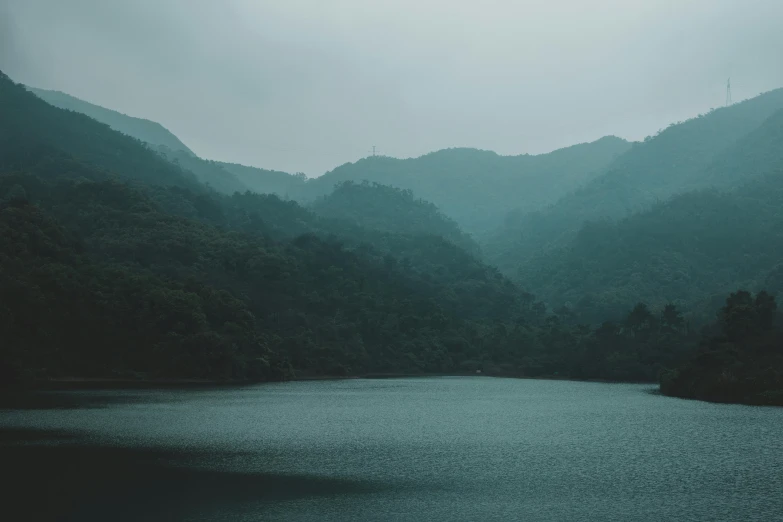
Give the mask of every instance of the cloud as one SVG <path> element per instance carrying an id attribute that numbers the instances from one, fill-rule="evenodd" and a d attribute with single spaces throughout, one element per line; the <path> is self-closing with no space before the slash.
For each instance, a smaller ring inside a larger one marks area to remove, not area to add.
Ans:
<path id="1" fill-rule="evenodd" d="M 492 0 L 481 2 L 433 0 L 294 0 L 263 2 L 248 0 L 137 0 L 133 2 L 107 2 L 103 0 L 4 0 L 6 24 L 0 66 L 17 80 L 37 86 L 55 88 L 114 109 L 161 122 L 203 156 L 316 175 L 343 162 L 360 158 L 375 144 L 386 154 L 405 157 L 449 146 L 476 146 L 508 154 L 545 151 L 612 133 L 638 140 L 673 121 L 680 120 L 721 104 L 726 77 L 733 76 L 735 100 L 783 85 L 783 67 L 779 59 L 783 36 L 776 23 L 783 18 L 783 3 L 773 0 L 744 3 L 728 0 L 604 0 L 599 2 Z"/>

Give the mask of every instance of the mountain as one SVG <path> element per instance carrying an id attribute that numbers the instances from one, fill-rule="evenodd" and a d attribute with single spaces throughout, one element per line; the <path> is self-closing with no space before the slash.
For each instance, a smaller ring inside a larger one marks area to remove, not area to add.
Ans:
<path id="1" fill-rule="evenodd" d="M 403 160 L 380 156 L 366 158 L 354 163 L 348 163 L 307 182 L 297 193 L 296 199 L 311 201 L 331 192 L 334 186 L 345 181 L 368 181 L 413 191 L 416 195 L 437 205 L 445 214 L 454 219 L 468 232 L 479 233 L 496 227 L 510 210 L 521 207 L 531 210 L 542 208 L 588 181 L 603 169 L 618 155 L 629 149 L 630 143 L 615 137 L 606 137 L 592 143 L 582 144 L 539 155 L 501 156 L 493 152 L 474 149 L 450 149 L 434 152 L 421 157 Z"/>
<path id="2" fill-rule="evenodd" d="M 59 91 L 47 90 L 28 87 L 31 92 L 48 103 L 62 109 L 78 112 L 86 115 L 109 126 L 113 129 L 138 139 L 155 147 L 162 146 L 174 151 L 181 151 L 189 155 L 196 155 L 170 131 L 158 123 L 148 120 L 129 116 L 116 111 L 92 104 Z"/>
<path id="3" fill-rule="evenodd" d="M 682 360 L 688 337 L 677 321 L 652 321 L 646 308 L 635 307 L 624 328 L 604 326 L 596 330 L 573 323 L 566 309 L 553 314 L 530 294 L 454 242 L 466 237 L 434 207 L 407 191 L 376 185 L 348 184 L 310 209 L 272 195 L 247 192 L 224 195 L 204 186 L 189 172 L 171 163 L 144 144 L 83 115 L 53 107 L 0 74 L 0 254 L 0 375 L 3 385 L 62 377 L 149 379 L 272 380 L 301 375 L 359 375 L 369 373 L 485 373 L 497 375 L 553 375 L 624 380 L 654 380 L 660 370 Z M 680 317 L 675 309 L 664 317 Z"/>
<path id="4" fill-rule="evenodd" d="M 318 217 L 307 209 L 273 196 L 247 193 L 224 196 L 203 187 L 190 173 L 171 164 L 142 143 L 85 116 L 51 106 L 0 75 L 0 230 L 0 338 L 0 369 L 7 382 L 15 378 L 87 377 L 241 379 L 264 380 L 299 374 L 355 374 L 361 372 L 438 372 L 459 370 L 463 365 L 519 364 L 520 354 L 489 354 L 484 331 L 526 315 L 534 303 L 530 297 L 496 272 L 435 235 L 422 238 L 398 234 L 390 235 Z M 359 240 L 362 235 L 411 255 L 400 258 Z M 465 264 L 458 277 L 441 274 Z"/>
<path id="5" fill-rule="evenodd" d="M 706 189 L 683 194 L 619 221 L 604 220 L 587 223 L 563 246 L 540 253 L 520 268 L 519 279 L 552 304 L 568 303 L 578 313 L 592 320 L 622 314 L 633 302 L 642 301 L 655 305 L 676 302 L 695 310 L 701 305 L 709 315 L 724 295 L 738 288 L 776 291 L 783 290 L 782 281 L 772 275 L 783 258 L 783 216 L 779 210 L 783 188 L 783 109 L 766 120 L 762 125 L 719 156 L 704 172 L 722 186 L 742 184 L 732 189 Z"/>
<path id="6" fill-rule="evenodd" d="M 303 174 L 290 174 L 285 172 L 269 170 L 232 163 L 220 162 L 212 162 L 232 175 L 251 191 L 261 194 L 274 194 L 286 199 L 296 197 L 304 190 L 304 186 L 308 180 Z"/>
<path id="7" fill-rule="evenodd" d="M 763 126 L 777 124 L 772 120 L 766 121 L 783 107 L 783 89 L 778 89 L 749 100 L 670 126 L 655 136 L 634 145 L 610 164 L 602 174 L 549 207 L 533 213 L 523 208 L 509 214 L 502 227 L 484 242 L 483 246 L 489 260 L 507 273 L 514 273 L 531 257 L 552 246 L 565 245 L 584 222 L 590 220 L 619 219 L 644 210 L 679 193 L 718 186 L 725 188 L 735 186 L 752 175 L 756 143 L 760 143 L 756 132 L 775 139 Z"/>
<path id="8" fill-rule="evenodd" d="M 157 150 L 164 158 L 178 166 L 194 174 L 200 182 L 221 193 L 230 195 L 236 192 L 245 192 L 250 188 L 243 183 L 233 174 L 216 162 L 205 160 L 197 156 L 181 150 L 173 150 L 163 146 L 158 146 Z"/>
<path id="9" fill-rule="evenodd" d="M 121 113 L 92 104 L 58 91 L 41 90 L 27 87 L 32 93 L 53 106 L 82 114 L 107 125 L 113 129 L 141 141 L 179 167 L 191 173 L 201 182 L 220 192 L 230 194 L 237 191 L 243 192 L 249 188 L 242 183 L 232 174 L 213 162 L 200 159 L 173 134 L 158 123 L 125 115 Z"/>
<path id="10" fill-rule="evenodd" d="M 3 115 L 0 128 L 0 161 L 6 169 L 21 168 L 30 161 L 46 157 L 51 158 L 73 156 L 124 179 L 155 185 L 173 185 L 201 189 L 194 175 L 176 166 L 162 160 L 158 154 L 136 139 L 130 139 L 124 134 L 111 130 L 109 126 L 82 114 L 59 109 L 43 101 L 2 75 L 0 79 L 0 110 Z M 68 175 L 68 171 L 55 173 L 53 164 L 51 175 Z"/>
<path id="11" fill-rule="evenodd" d="M 401 160 L 384 157 L 374 157 L 343 165 L 318 178 L 308 179 L 304 176 L 199 158 L 174 135 L 158 123 L 129 116 L 87 102 L 60 92 L 29 88 L 35 94 L 52 105 L 84 114 L 121 132 L 148 144 L 170 161 L 193 173 L 203 183 L 220 192 L 227 194 L 249 190 L 259 193 L 267 193 L 308 203 L 330 194 L 336 185 L 345 181 L 368 181 L 414 191 L 417 196 L 432 202 L 469 232 L 482 232 L 497 227 L 506 213 L 519 207 L 530 211 L 540 209 L 587 182 L 616 156 L 626 151 L 631 144 L 617 137 L 606 137 L 592 143 L 581 144 L 540 155 L 500 156 L 492 152 L 470 149 L 447 149 L 413 159 Z"/>
<path id="12" fill-rule="evenodd" d="M 478 254 L 480 248 L 469 236 L 462 232 L 456 222 L 442 214 L 434 204 L 415 198 L 412 191 L 367 182 L 359 183 L 347 181 L 338 185 L 331 194 L 316 201 L 311 207 L 317 214 L 327 218 L 352 221 L 369 229 L 399 234 L 416 235 L 433 235 L 443 237 L 469 252 Z"/>

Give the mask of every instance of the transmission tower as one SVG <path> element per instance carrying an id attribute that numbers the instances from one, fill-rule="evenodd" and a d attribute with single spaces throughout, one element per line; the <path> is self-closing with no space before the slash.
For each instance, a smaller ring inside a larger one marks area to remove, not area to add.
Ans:
<path id="1" fill-rule="evenodd" d="M 373 157 L 375 157 L 377 152 L 376 150 L 376 146 L 374 145 L 373 144 L 371 153 Z"/>
<path id="2" fill-rule="evenodd" d="M 726 94 L 726 103 L 725 101 L 726 106 L 728 106 L 732 104 L 731 84 L 730 79 L 730 77 L 727 81 Z"/>

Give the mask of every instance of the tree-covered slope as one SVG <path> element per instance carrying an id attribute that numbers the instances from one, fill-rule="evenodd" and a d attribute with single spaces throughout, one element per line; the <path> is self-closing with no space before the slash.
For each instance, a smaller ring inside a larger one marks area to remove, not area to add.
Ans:
<path id="1" fill-rule="evenodd" d="M 38 150 L 44 148 L 72 155 L 126 179 L 152 184 L 164 184 L 197 187 L 195 176 L 174 165 L 161 160 L 158 154 L 139 141 L 111 129 L 106 125 L 84 115 L 54 107 L 35 96 L 0 72 L 0 155 L 7 168 L 15 163 L 22 165 L 39 154 Z"/>
<path id="2" fill-rule="evenodd" d="M 175 151 L 182 151 L 191 155 L 195 154 L 172 133 L 160 124 L 156 122 L 126 115 L 119 112 L 90 103 L 59 91 L 47 90 L 28 87 L 31 92 L 48 103 L 59 108 L 85 114 L 91 118 L 108 125 L 113 129 L 147 143 L 155 147 L 162 146 Z"/>
<path id="3" fill-rule="evenodd" d="M 693 309 L 703 302 L 711 311 L 716 296 L 722 296 L 737 288 L 783 290 L 774 274 L 783 257 L 783 213 L 779 210 L 783 197 L 783 159 L 779 151 L 781 141 L 770 140 L 747 165 L 755 174 L 755 178 L 740 187 L 722 193 L 715 189 L 686 193 L 618 222 L 599 221 L 586 224 L 565 247 L 544 251 L 520 268 L 519 279 L 552 304 L 568 303 L 581 313 L 594 319 L 618 314 L 638 300 L 658 304 L 674 301 Z M 774 133 L 778 128 L 770 124 L 769 129 Z M 740 150 L 747 152 L 747 143 Z"/>
<path id="4" fill-rule="evenodd" d="M 372 157 L 343 165 L 305 184 L 298 197 L 304 200 L 312 200 L 329 193 L 336 184 L 346 181 L 369 181 L 413 191 L 417 196 L 433 203 L 468 232 L 482 232 L 498 225 L 509 210 L 521 207 L 530 210 L 539 209 L 586 182 L 602 170 L 618 155 L 630 148 L 629 142 L 613 137 L 606 137 L 592 143 L 582 144 L 539 155 L 501 156 L 493 152 L 471 149 L 449 149 L 431 153 L 421 157 L 402 160 L 386 157 Z"/>
<path id="5" fill-rule="evenodd" d="M 236 191 L 243 192 L 248 188 L 231 173 L 225 170 L 215 163 L 199 158 L 174 135 L 158 123 L 129 116 L 84 101 L 61 92 L 27 88 L 38 97 L 54 107 L 83 114 L 94 120 L 105 124 L 115 130 L 138 140 L 167 159 L 178 168 L 184 170 L 201 182 L 222 193 L 231 194 Z M 28 105 L 39 105 L 28 99 L 22 99 Z"/>
<path id="6" fill-rule="evenodd" d="M 214 162 L 219 167 L 232 174 L 251 191 L 261 194 L 274 194 L 286 199 L 297 197 L 302 192 L 307 179 L 304 174 L 291 174 L 284 172 L 264 169 L 226 162 Z"/>
<path id="7" fill-rule="evenodd" d="M 170 149 L 160 145 L 157 149 L 164 158 L 178 166 L 194 174 L 200 182 L 221 193 L 230 195 L 236 192 L 243 192 L 248 191 L 249 187 L 237 179 L 235 175 L 224 168 L 215 162 L 203 159 L 197 156 L 184 151 Z"/>
<path id="8" fill-rule="evenodd" d="M 658 202 L 683 192 L 716 186 L 733 187 L 755 173 L 754 163 L 768 161 L 752 148 L 763 147 L 765 139 L 773 139 L 769 128 L 780 124 L 767 120 L 783 107 L 783 89 L 778 89 L 749 100 L 670 126 L 655 136 L 633 146 L 609 165 L 604 173 L 548 208 L 533 213 L 524 208 L 509 214 L 503 226 L 483 245 L 489 259 L 508 273 L 512 273 L 529 258 L 551 245 L 562 245 L 586 220 L 618 219 L 649 208 Z M 778 154 L 772 148 L 766 154 Z"/>
<path id="9" fill-rule="evenodd" d="M 312 207 L 317 214 L 327 218 L 352 221 L 368 229 L 398 234 L 440 236 L 473 253 L 478 254 L 479 247 L 470 237 L 461 230 L 455 221 L 447 217 L 433 204 L 420 199 L 416 199 L 411 191 L 368 182 L 358 183 L 347 181 L 338 185 L 331 194 L 316 201 Z"/>
<path id="10" fill-rule="evenodd" d="M 718 315 L 718 320 L 706 333 L 700 346 L 686 362 L 662 374 L 661 390 L 665 395 L 719 402 L 783 406 L 783 333 L 774 296 L 762 291 L 754 296 L 745 290 L 731 293 Z"/>
<path id="11" fill-rule="evenodd" d="M 5 117 L 0 122 L 0 179 L 4 240 L 0 245 L 2 366 L 5 375 L 210 378 L 215 379 L 263 379 L 283 376 L 292 371 L 315 374 L 386 372 L 455 371 L 465 360 L 493 360 L 484 354 L 483 331 L 526 315 L 534 300 L 497 273 L 449 243 L 428 238 L 425 246 L 415 237 L 374 231 L 321 218 L 292 202 L 285 202 L 274 196 L 247 193 L 223 196 L 208 190 L 141 143 L 83 115 L 51 107 L 3 76 L 0 80 L 0 107 Z M 458 280 L 454 275 L 462 262 L 466 263 Z M 503 355 L 508 363 L 519 356 L 512 353 Z M 445 248 L 444 261 L 432 257 Z M 394 255 L 375 244 L 397 249 Z"/>

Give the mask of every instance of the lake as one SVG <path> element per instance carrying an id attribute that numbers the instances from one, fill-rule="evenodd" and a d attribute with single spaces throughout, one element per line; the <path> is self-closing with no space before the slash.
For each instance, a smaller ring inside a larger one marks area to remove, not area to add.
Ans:
<path id="1" fill-rule="evenodd" d="M 53 392 L 30 396 L 23 409 L 0 409 L 0 456 L 2 460 L 4 520 L 133 520 L 156 521 L 357 520 L 694 521 L 783 520 L 783 409 L 711 404 L 654 395 L 652 386 L 476 377 L 449 377 L 294 382 L 219 389 Z"/>

